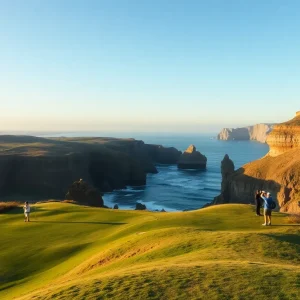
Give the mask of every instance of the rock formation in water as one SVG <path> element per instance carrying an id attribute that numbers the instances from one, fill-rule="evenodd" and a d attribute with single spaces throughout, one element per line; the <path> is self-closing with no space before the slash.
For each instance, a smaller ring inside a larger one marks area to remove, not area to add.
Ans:
<path id="1" fill-rule="evenodd" d="M 274 124 L 257 124 L 255 125 L 246 127 L 238 128 L 225 128 L 218 134 L 217 138 L 220 140 L 254 140 L 265 144 L 268 134 L 272 131 Z"/>
<path id="2" fill-rule="evenodd" d="M 73 200 L 81 204 L 85 204 L 87 205 L 100 207 L 104 207 L 104 203 L 100 191 L 94 188 L 89 184 L 81 179 L 79 181 L 75 181 L 69 188 L 65 198 L 67 200 Z"/>
<path id="3" fill-rule="evenodd" d="M 145 207 L 147 206 L 141 203 L 137 202 L 136 205 L 135 211 L 136 210 L 146 210 L 147 208 Z"/>
<path id="4" fill-rule="evenodd" d="M 184 152 L 180 157 L 178 161 L 178 168 L 181 169 L 204 169 L 206 168 L 207 158 L 198 151 L 197 151 L 195 146 L 194 145 L 190 145 Z"/>
<path id="5" fill-rule="evenodd" d="M 265 157 L 247 164 L 222 179 L 222 191 L 220 195 L 214 199 L 213 204 L 228 203 L 253 203 L 255 190 L 265 190 L 271 192 L 276 201 L 277 200 L 280 211 L 295 213 L 300 213 L 300 122 L 300 113 L 297 113 L 295 118 L 287 122 L 281 124 L 275 125 L 273 131 L 268 135 L 267 142 L 270 147 L 270 151 Z"/>
<path id="6" fill-rule="evenodd" d="M 229 203 L 230 201 L 230 177 L 234 171 L 234 164 L 227 154 L 224 157 L 224 158 L 221 163 L 221 171 L 222 177 L 221 190 L 221 194 L 215 199 L 216 203 Z"/>
<path id="7" fill-rule="evenodd" d="M 181 153 L 173 148 L 167 148 L 157 145 L 148 145 L 140 141 L 132 139 L 94 138 L 56 138 L 49 139 L 27 136 L 0 136 L 0 197 L 28 196 L 40 199 L 63 199 L 71 183 L 81 178 L 102 192 L 106 192 L 131 186 L 146 185 L 146 173 L 157 173 L 155 163 L 176 163 Z"/>

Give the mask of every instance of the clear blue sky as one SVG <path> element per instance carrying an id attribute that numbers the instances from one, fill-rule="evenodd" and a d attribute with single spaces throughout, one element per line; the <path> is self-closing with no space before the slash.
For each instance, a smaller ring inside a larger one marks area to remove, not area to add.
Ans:
<path id="1" fill-rule="evenodd" d="M 137 0 L 73 1 L 61 0 L 0 0 L 0 130 L 48 130 L 183 131 L 195 132 L 216 131 L 222 127 L 249 125 L 260 122 L 273 122 L 284 121 L 293 117 L 296 110 L 300 110 L 300 1 L 212 0 L 203 1 Z"/>

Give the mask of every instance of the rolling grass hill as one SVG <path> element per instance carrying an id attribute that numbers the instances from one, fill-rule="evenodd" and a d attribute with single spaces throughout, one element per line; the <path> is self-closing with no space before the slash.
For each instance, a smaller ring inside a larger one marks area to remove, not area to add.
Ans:
<path id="1" fill-rule="evenodd" d="M 281 299 L 300 299 L 300 225 L 288 224 L 286 215 L 275 213 L 272 227 L 262 227 L 262 218 L 255 217 L 252 206 L 244 205 L 222 205 L 190 212 L 170 213 L 131 211 L 120 211 L 80 206 L 66 203 L 49 202 L 33 205 L 32 223 L 23 223 L 22 211 L 18 208 L 0 215 L 0 299 L 120 299 Z"/>

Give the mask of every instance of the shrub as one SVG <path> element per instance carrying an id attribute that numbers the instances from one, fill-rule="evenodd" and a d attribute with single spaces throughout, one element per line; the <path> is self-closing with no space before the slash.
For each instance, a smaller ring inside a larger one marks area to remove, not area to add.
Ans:
<path id="1" fill-rule="evenodd" d="M 0 213 L 4 213 L 13 209 L 20 206 L 20 203 L 15 201 L 13 202 L 0 202 Z"/>

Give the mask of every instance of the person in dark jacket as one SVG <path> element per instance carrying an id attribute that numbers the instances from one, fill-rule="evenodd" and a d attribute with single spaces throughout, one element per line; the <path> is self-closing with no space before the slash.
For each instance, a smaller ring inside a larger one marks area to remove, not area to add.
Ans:
<path id="1" fill-rule="evenodd" d="M 260 207 L 261 209 L 261 191 L 259 190 L 257 190 L 255 196 L 256 212 L 256 216 L 261 216 Z"/>

